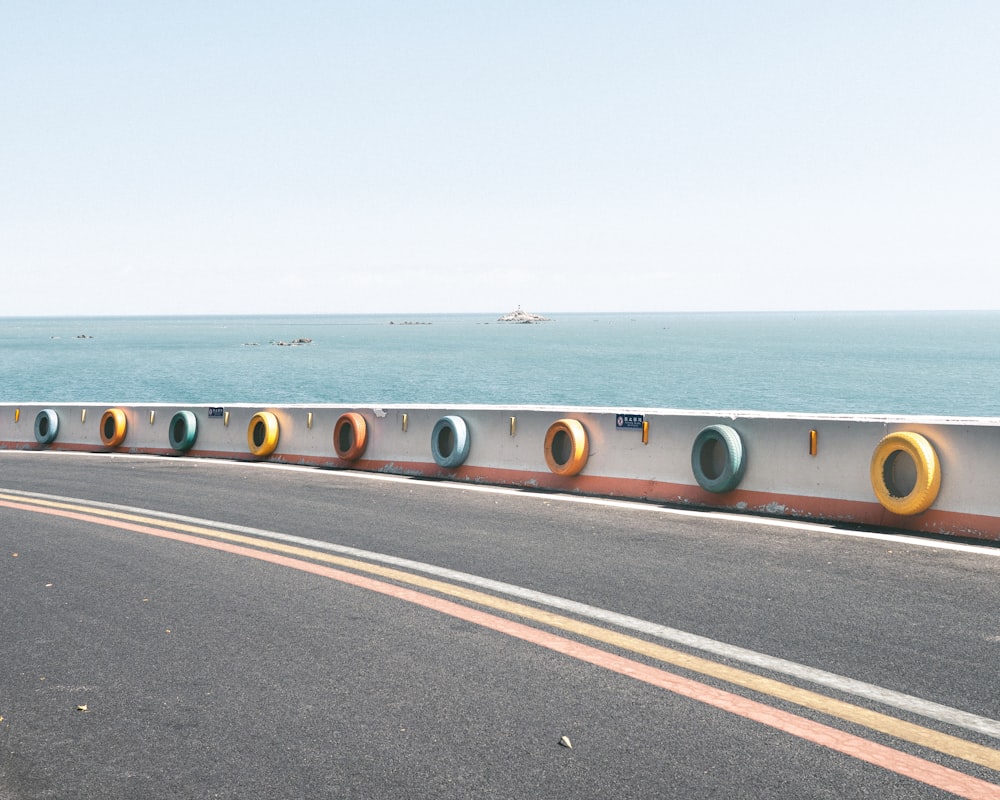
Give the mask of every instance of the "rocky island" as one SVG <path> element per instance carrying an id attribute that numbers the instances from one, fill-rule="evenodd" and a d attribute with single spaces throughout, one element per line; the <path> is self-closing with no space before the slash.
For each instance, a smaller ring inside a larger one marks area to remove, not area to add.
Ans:
<path id="1" fill-rule="evenodd" d="M 527 324 L 539 322 L 546 322 L 551 320 L 542 316 L 523 311 L 519 305 L 516 310 L 504 315 L 496 320 L 499 322 L 523 324 Z"/>

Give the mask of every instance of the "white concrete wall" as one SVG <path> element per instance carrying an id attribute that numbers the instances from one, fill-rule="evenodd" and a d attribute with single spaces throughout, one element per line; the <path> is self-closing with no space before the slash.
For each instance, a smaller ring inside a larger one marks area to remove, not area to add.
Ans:
<path id="1" fill-rule="evenodd" d="M 1000 540 L 1000 492 L 994 491 L 994 477 L 1000 462 L 1000 419 L 831 416 L 641 409 L 395 405 L 364 407 L 313 405 L 260 406 L 236 405 L 223 407 L 227 418 L 209 417 L 209 407 L 153 404 L 121 406 L 128 420 L 126 436 L 117 451 L 177 455 L 169 446 L 169 423 L 176 410 L 191 410 L 198 419 L 198 434 L 190 456 L 253 460 L 247 439 L 249 421 L 257 411 L 273 411 L 280 423 L 280 439 L 269 460 L 334 468 L 348 468 L 644 499 L 683 505 L 895 527 Z M 921 433 L 933 444 L 941 464 L 941 489 L 931 509 L 909 518 L 887 513 L 879 503 L 868 476 L 872 454 L 886 433 L 903 430 Z M 9 404 L 0 406 L 0 448 L 107 451 L 100 438 L 100 420 L 108 404 Z M 715 495 L 698 486 L 690 466 L 693 439 L 705 425 L 724 423 L 740 432 L 746 452 L 746 472 L 737 490 Z M 581 420 L 589 435 L 589 460 L 576 477 L 557 476 L 547 468 L 543 444 L 548 427 L 563 416 Z M 438 419 L 447 413 L 464 417 L 470 429 L 471 447 L 465 463 L 453 471 L 436 466 L 431 452 L 431 432 Z M 366 453 L 354 464 L 337 458 L 332 435 L 338 417 L 349 410 L 363 414 L 369 429 Z M 59 435 L 50 445 L 39 445 L 34 438 L 35 417 L 45 407 L 59 415 Z M 617 413 L 642 414 L 648 425 L 648 443 L 643 444 L 641 430 L 616 430 Z M 817 454 L 809 453 L 810 430 L 817 431 Z"/>

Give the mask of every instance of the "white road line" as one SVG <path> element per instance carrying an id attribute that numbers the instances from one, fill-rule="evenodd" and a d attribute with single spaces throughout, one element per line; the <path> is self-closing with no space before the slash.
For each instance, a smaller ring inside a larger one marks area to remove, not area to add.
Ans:
<path id="1" fill-rule="evenodd" d="M 910 534 L 846 529 L 827 523 L 726 512 L 668 507 L 655 502 L 564 494 L 533 490 L 529 487 L 508 487 L 414 478 L 410 476 L 347 470 L 330 471 L 311 466 L 264 462 L 247 462 L 189 457 L 171 457 L 176 461 L 209 463 L 218 466 L 298 471 L 315 476 L 331 476 L 347 479 L 404 483 L 412 487 L 418 486 L 433 490 L 444 490 L 489 493 L 567 503 L 587 504 L 675 516 L 736 522 L 742 524 L 796 530 L 804 532 L 880 541 L 941 550 L 947 550 L 1000 558 L 1000 547 L 928 538 Z M 96 452 L 79 453 L 58 451 L 0 451 L 0 455 L 25 455 L 84 456 L 114 458 L 142 459 L 162 462 L 165 457 L 157 455 Z"/>
<path id="2" fill-rule="evenodd" d="M 745 664 L 751 665 L 851 695 L 864 698 L 911 713 L 1000 739 L 1000 721 L 967 712 L 910 695 L 677 629 L 526 588 L 417 561 L 272 531 L 134 507 L 16 490 L 4 489 L 9 494 L 68 503 L 79 504 L 224 530 L 357 558 L 438 577 L 591 619 Z"/>

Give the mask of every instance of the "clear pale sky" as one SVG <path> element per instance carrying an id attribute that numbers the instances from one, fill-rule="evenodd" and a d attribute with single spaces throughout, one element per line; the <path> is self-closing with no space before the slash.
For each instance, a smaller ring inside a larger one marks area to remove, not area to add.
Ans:
<path id="1" fill-rule="evenodd" d="M 610 311 L 1000 308 L 1000 2 L 921 2 L 486 2 L 228 2 L 0 2 L 0 315 L 417 312 Z"/>

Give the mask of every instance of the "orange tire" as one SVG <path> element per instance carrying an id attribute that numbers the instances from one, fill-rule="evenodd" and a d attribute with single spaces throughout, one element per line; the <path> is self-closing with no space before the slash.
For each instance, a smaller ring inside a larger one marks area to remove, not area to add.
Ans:
<path id="1" fill-rule="evenodd" d="M 358 412 L 348 412 L 339 417 L 334 427 L 333 440 L 334 447 L 339 458 L 349 461 L 357 460 L 365 451 L 367 444 L 367 424 L 365 418 Z"/>
<path id="2" fill-rule="evenodd" d="M 110 448 L 118 447 L 125 439 L 127 427 L 127 419 L 123 410 L 119 408 L 112 408 L 105 411 L 101 418 L 100 427 L 101 438 L 104 445 Z"/>
<path id="3" fill-rule="evenodd" d="M 544 441 L 544 453 L 547 466 L 553 473 L 564 476 L 575 476 L 585 467 L 589 454 L 589 445 L 586 430 L 578 420 L 567 418 L 558 420 L 549 427 Z"/>

